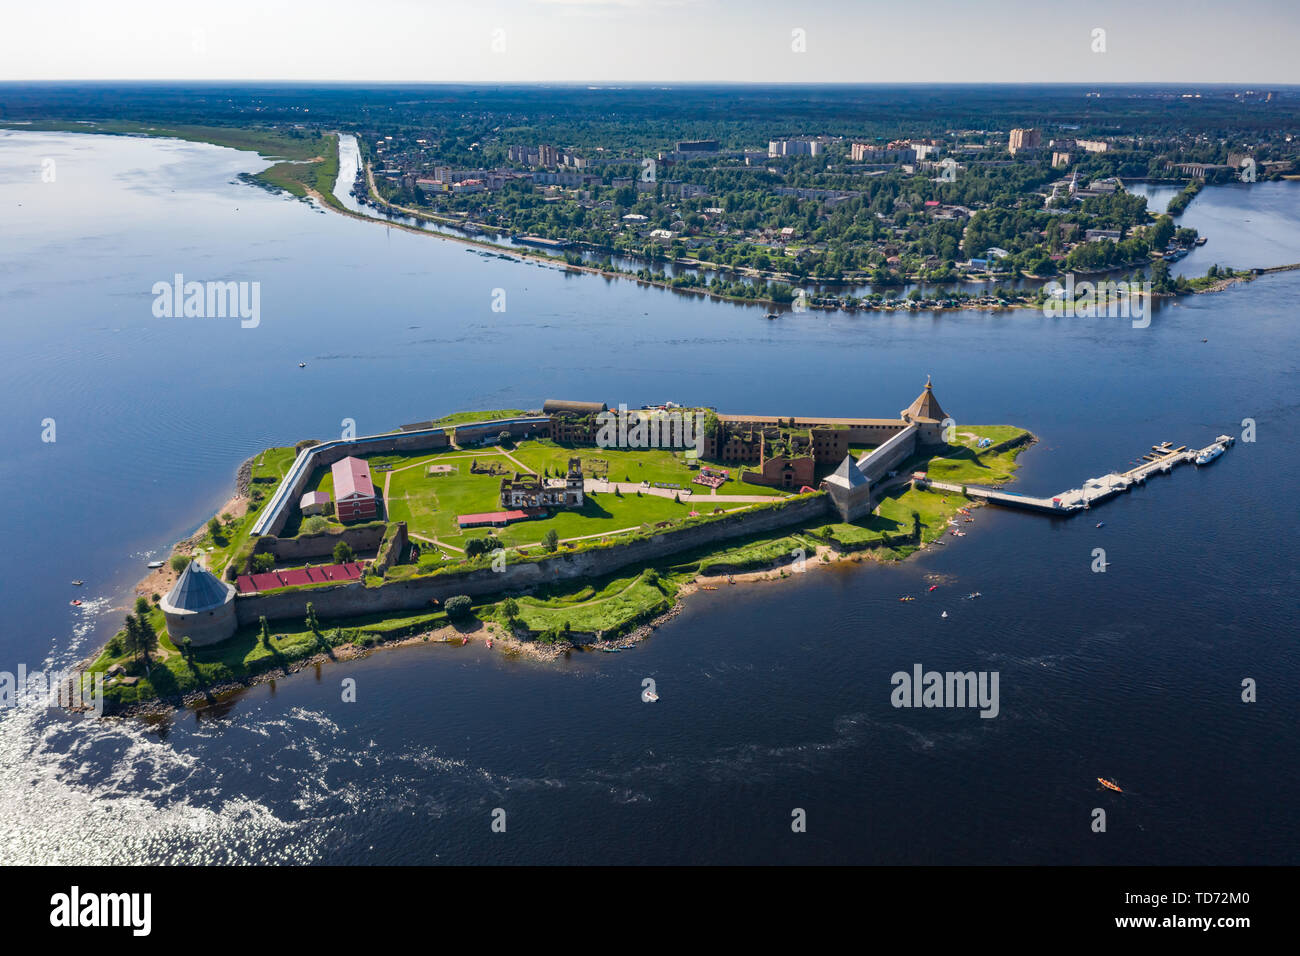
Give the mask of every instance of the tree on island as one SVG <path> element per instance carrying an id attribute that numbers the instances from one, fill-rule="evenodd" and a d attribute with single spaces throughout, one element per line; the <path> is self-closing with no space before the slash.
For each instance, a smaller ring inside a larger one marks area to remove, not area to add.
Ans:
<path id="1" fill-rule="evenodd" d="M 513 597 L 508 597 L 501 603 L 501 610 L 506 620 L 507 625 L 513 630 L 516 626 L 518 621 L 519 606 Z"/>
<path id="2" fill-rule="evenodd" d="M 137 659 L 142 656 L 145 661 L 147 672 L 151 659 L 151 655 L 158 647 L 158 637 L 147 616 L 127 615 L 125 626 L 124 648 Z"/>
<path id="3" fill-rule="evenodd" d="M 132 615 L 128 615 L 125 620 L 125 628 L 122 634 L 122 645 L 124 652 L 130 654 L 133 660 L 138 660 L 140 651 L 140 633 L 137 619 Z"/>

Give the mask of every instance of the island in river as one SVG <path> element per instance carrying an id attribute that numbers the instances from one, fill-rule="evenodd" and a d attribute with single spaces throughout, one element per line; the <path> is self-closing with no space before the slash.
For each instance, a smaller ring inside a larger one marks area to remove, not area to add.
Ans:
<path id="1" fill-rule="evenodd" d="M 615 651 L 645 637 L 694 590 L 781 578 L 840 561 L 894 561 L 963 533 L 972 503 L 965 483 L 996 486 L 1011 480 L 1018 455 L 1035 437 L 1014 426 L 956 426 L 943 410 L 929 381 L 914 401 L 894 418 L 807 418 L 725 413 L 673 405 L 631 410 L 599 402 L 550 400 L 540 409 L 459 413 L 381 434 L 267 449 L 240 467 L 235 496 L 137 587 L 137 605 L 120 630 L 88 664 L 87 673 L 106 675 L 106 706 L 117 712 L 204 701 L 227 689 L 274 677 L 314 661 L 349 657 L 379 645 L 412 640 L 499 641 L 503 652 L 549 658 L 576 651 Z"/>

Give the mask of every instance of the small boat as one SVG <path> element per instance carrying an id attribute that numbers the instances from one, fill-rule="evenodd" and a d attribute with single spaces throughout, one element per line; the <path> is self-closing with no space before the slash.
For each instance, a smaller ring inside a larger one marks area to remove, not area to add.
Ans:
<path id="1" fill-rule="evenodd" d="M 1119 785 L 1112 781 L 1100 777 L 1096 779 L 1102 786 L 1116 792 L 1123 792 Z"/>
<path id="2" fill-rule="evenodd" d="M 491 648 L 493 647 L 493 641 L 490 637 L 486 641 L 486 647 L 490 649 Z"/>
<path id="3" fill-rule="evenodd" d="M 976 599 L 982 596 L 981 592 L 972 592 L 967 595 L 967 599 Z"/>
<path id="4" fill-rule="evenodd" d="M 75 599 L 68 602 L 73 606 L 81 606 L 83 601 Z"/>
<path id="5" fill-rule="evenodd" d="M 301 362 L 297 364 L 299 368 L 303 368 L 307 367 L 305 362 Z"/>
<path id="6" fill-rule="evenodd" d="M 718 589 L 717 586 L 705 585 L 700 588 L 703 590 L 710 591 L 714 591 Z"/>
<path id="7" fill-rule="evenodd" d="M 1100 528 L 1104 527 L 1105 522 L 1098 522 L 1095 527 Z"/>
<path id="8" fill-rule="evenodd" d="M 70 583 L 75 586 L 83 586 L 85 582 L 81 580 L 74 580 Z"/>
<path id="9" fill-rule="evenodd" d="M 1215 444 L 1206 449 L 1196 456 L 1195 462 L 1198 466 L 1207 464 L 1218 458 L 1224 451 L 1224 446 L 1220 444 Z"/>
<path id="10" fill-rule="evenodd" d="M 769 320 L 774 320 L 778 318 L 778 314 L 770 312 L 765 316 Z"/>
<path id="11" fill-rule="evenodd" d="M 948 616 L 948 613 L 949 612 L 945 611 L 941 613 L 941 618 L 945 618 L 945 620 Z"/>
<path id="12" fill-rule="evenodd" d="M 901 602 L 908 602 L 917 600 L 911 596 L 905 596 L 898 599 Z"/>
<path id="13" fill-rule="evenodd" d="M 147 568 L 152 569 L 158 569 L 164 566 L 164 561 L 154 561 L 147 564 Z"/>
<path id="14" fill-rule="evenodd" d="M 937 589 L 938 585 L 934 584 L 935 585 L 931 585 L 928 589 L 929 592 L 932 592 Z"/>
<path id="15" fill-rule="evenodd" d="M 1204 338 L 1201 340 L 1203 344 L 1208 342 L 1208 338 Z"/>
<path id="16" fill-rule="evenodd" d="M 601 651 L 607 653 L 618 653 L 621 649 L 617 647 L 606 647 L 601 649 Z"/>
<path id="17" fill-rule="evenodd" d="M 1208 238 L 1204 236 L 1199 236 L 1195 241 L 1195 246 L 1203 246 L 1208 242 Z"/>
<path id="18" fill-rule="evenodd" d="M 658 701 L 659 697 L 654 691 L 646 691 L 643 695 L 643 700 L 647 702 L 653 702 Z"/>

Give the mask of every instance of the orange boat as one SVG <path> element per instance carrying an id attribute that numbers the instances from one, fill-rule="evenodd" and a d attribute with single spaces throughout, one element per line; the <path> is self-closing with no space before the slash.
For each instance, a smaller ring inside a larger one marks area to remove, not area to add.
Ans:
<path id="1" fill-rule="evenodd" d="M 1105 788 L 1118 792 L 1123 792 L 1121 788 L 1117 784 L 1112 781 L 1100 777 L 1096 779 Z"/>

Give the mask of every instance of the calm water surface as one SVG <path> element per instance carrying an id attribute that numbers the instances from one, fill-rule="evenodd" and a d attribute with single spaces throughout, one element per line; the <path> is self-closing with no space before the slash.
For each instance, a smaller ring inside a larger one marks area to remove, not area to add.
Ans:
<path id="1" fill-rule="evenodd" d="M 365 433 L 466 408 L 538 407 L 547 396 L 638 403 L 667 400 L 773 414 L 896 415 L 931 373 L 942 405 L 960 422 L 1023 424 L 1042 439 L 1022 456 L 1021 489 L 1050 494 L 1126 464 L 1160 440 L 1201 444 L 1253 417 L 1259 436 L 1205 469 L 1184 468 L 1093 513 L 1067 522 L 983 508 L 969 535 L 897 567 L 853 567 L 693 596 L 683 613 L 634 651 L 543 664 L 509 661 L 481 647 L 411 646 L 257 687 L 214 710 L 178 713 L 158 726 L 0 711 L 0 862 L 496 862 L 1297 863 L 1297 804 L 1296 510 L 1291 501 L 1300 450 L 1295 428 L 1300 274 L 1287 274 L 1161 307 L 1147 330 L 1120 320 L 1046 319 L 1036 313 L 808 314 L 766 322 L 764 311 L 476 255 L 453 242 L 355 221 L 240 184 L 236 175 L 265 165 L 251 154 L 173 141 L 0 131 L 0 319 L 4 326 L 0 475 L 13 503 L 0 522 L 0 670 L 73 663 L 111 632 L 146 561 L 195 528 L 228 497 L 238 463 L 265 446 L 336 435 L 347 417 Z M 1208 260 L 1241 266 L 1300 261 L 1300 190 L 1288 183 L 1206 190 L 1183 217 L 1209 235 Z M 919 662 L 929 669 L 999 671 L 1002 713 L 891 708 L 889 675 Z M 261 321 L 153 318 L 151 286 L 175 275 L 261 282 Z M 1109 832 L 1090 833 L 1090 812 L 1108 808 Z M 644 676 L 657 680 L 659 703 L 639 703 Z M 358 703 L 340 703 L 342 678 L 358 680 Z M 1097 776 L 1118 778 L 1124 797 L 1098 792 Z M 1258 680 L 1259 702 L 1239 701 L 1244 677 Z M 808 833 L 790 833 L 794 807 L 808 811 Z M 508 811 L 507 834 L 488 829 L 495 807 Z M 1090 572 L 1095 547 L 1107 549 L 1108 573 Z M 507 313 L 490 311 L 496 288 L 507 290 Z M 45 418 L 57 422 L 57 442 L 40 441 Z M 55 160 L 55 182 L 41 182 L 43 160 Z"/>

